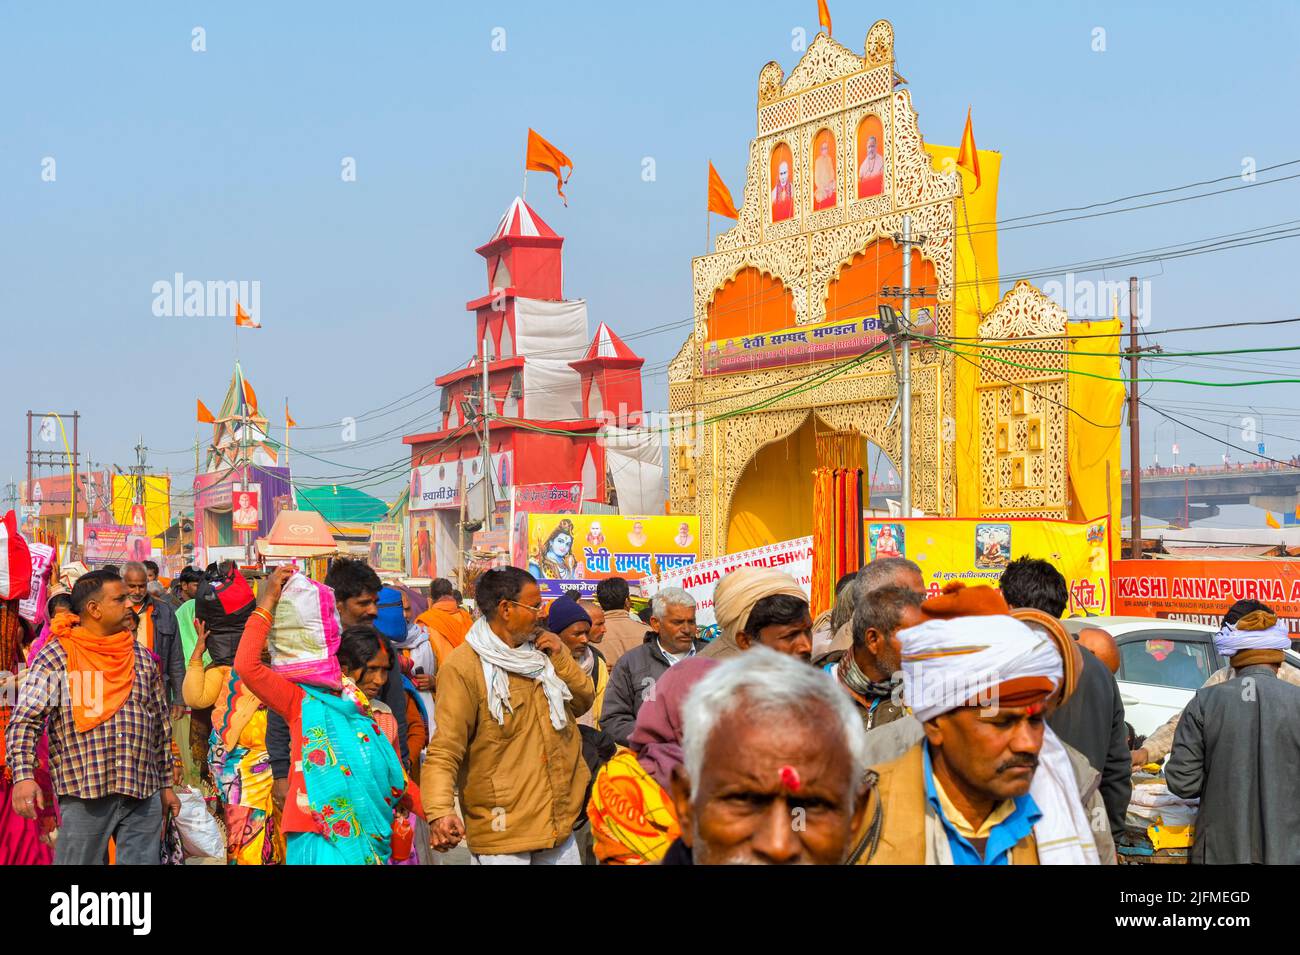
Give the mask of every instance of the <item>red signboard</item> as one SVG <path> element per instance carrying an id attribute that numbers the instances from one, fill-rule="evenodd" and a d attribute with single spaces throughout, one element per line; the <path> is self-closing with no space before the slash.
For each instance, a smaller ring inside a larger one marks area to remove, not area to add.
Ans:
<path id="1" fill-rule="evenodd" d="M 1267 605 L 1286 621 L 1293 638 L 1300 638 L 1300 561 L 1279 560 L 1120 560 L 1112 563 L 1112 595 L 1115 614 L 1160 617 L 1218 626 L 1225 612 L 1239 599 L 1257 600 Z"/>

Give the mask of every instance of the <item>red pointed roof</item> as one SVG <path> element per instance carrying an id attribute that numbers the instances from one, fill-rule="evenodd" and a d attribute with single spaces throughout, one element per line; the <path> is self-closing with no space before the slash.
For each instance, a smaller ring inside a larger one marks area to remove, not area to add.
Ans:
<path id="1" fill-rule="evenodd" d="M 546 238 L 560 238 L 522 198 L 516 197 L 506 211 L 487 244 L 493 243 L 503 238 L 513 237 Z"/>
<path id="2" fill-rule="evenodd" d="M 635 359 L 639 358 L 607 324 L 602 321 L 599 325 L 584 359 L 603 358 Z"/>
<path id="3" fill-rule="evenodd" d="M 598 326 L 591 343 L 582 357 L 576 361 L 570 362 L 570 366 L 583 373 L 587 368 L 602 365 L 616 367 L 630 367 L 643 365 L 644 359 L 636 355 L 603 320 Z"/>

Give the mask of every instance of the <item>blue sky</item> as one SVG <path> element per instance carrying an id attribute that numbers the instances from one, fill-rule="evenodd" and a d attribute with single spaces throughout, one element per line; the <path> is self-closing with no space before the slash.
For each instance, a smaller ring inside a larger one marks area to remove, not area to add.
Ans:
<path id="1" fill-rule="evenodd" d="M 194 397 L 220 402 L 235 354 L 229 320 L 154 317 L 152 284 L 180 272 L 193 279 L 260 280 L 264 329 L 241 335 L 240 358 L 265 407 L 279 409 L 286 395 L 300 425 L 294 442 L 333 463 L 297 461 L 304 481 L 401 459 L 400 433 L 429 428 L 438 395 L 358 423 L 358 446 L 341 446 L 338 422 L 389 404 L 472 355 L 472 323 L 463 303 L 487 290 L 475 252 L 520 187 L 524 136 L 531 124 L 575 160 L 567 210 L 544 175 L 530 175 L 529 201 L 566 239 L 565 295 L 588 299 L 591 322 L 608 321 L 658 371 L 682 343 L 683 329 L 653 330 L 690 317 L 690 257 L 703 252 L 705 168 L 710 158 L 740 199 L 759 69 L 771 58 L 793 67 L 792 29 L 816 30 L 816 2 L 664 3 L 649 4 L 7 3 L 0 10 L 0 83 L 7 92 L 0 130 L 0 302 L 11 348 L 0 405 L 0 481 L 22 477 L 26 409 L 80 410 L 82 445 L 90 460 L 128 465 L 142 433 L 153 465 L 190 479 Z M 955 144 L 970 103 L 979 147 L 1004 152 L 999 215 L 1022 215 L 1237 173 L 1248 156 L 1261 166 L 1300 158 L 1293 94 L 1300 85 L 1300 14 L 1293 4 L 1208 5 L 1107 3 L 867 4 L 830 0 L 837 40 L 858 51 L 871 21 L 888 17 L 927 140 Z M 1003 275 L 1299 219 L 1300 180 L 1158 209 L 1004 234 L 1000 250 Z M 1250 317 L 1283 318 L 1300 314 L 1292 284 L 1296 241 L 1137 267 L 1152 283 L 1152 329 Z M 1257 409 L 1271 456 L 1297 453 L 1295 386 L 1219 390 L 1155 384 L 1148 396 L 1214 434 Z M 1300 326 L 1159 338 L 1166 348 L 1298 344 Z M 1291 377 L 1286 353 L 1251 372 L 1159 365 L 1169 378 Z M 1223 449 L 1179 427 L 1180 461 L 1216 461 Z M 1165 462 L 1176 429 L 1144 414 L 1144 455 L 1157 439 Z M 647 405 L 667 407 L 663 372 L 646 380 Z M 356 158 L 356 182 L 341 181 L 343 157 Z M 191 50 L 192 28 L 206 30 L 206 53 Z M 41 181 L 43 158 L 55 158 L 56 181 Z M 655 158 L 656 180 L 642 181 L 642 158 Z M 492 51 L 493 28 L 505 29 L 506 51 Z M 1096 27 L 1105 29 L 1106 51 L 1092 50 Z"/>

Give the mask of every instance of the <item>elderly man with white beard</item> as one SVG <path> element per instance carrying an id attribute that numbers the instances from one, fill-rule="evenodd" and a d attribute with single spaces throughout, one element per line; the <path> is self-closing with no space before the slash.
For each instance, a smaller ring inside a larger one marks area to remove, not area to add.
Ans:
<path id="1" fill-rule="evenodd" d="M 837 865 L 847 862 L 865 805 L 865 731 L 847 696 L 824 674 L 793 657 L 758 646 L 721 664 L 692 688 L 683 705 L 683 764 L 673 771 L 672 792 L 682 834 L 660 864 L 703 864 Z"/>

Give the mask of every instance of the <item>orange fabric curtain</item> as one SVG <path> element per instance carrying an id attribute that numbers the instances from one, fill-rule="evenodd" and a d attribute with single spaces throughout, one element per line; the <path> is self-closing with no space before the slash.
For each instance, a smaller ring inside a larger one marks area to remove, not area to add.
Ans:
<path id="1" fill-rule="evenodd" d="M 856 572 L 862 566 L 862 509 L 863 473 L 861 469 L 820 467 L 813 473 L 813 507 L 813 571 L 810 603 L 814 617 L 834 605 L 835 583 L 845 574 Z"/>

